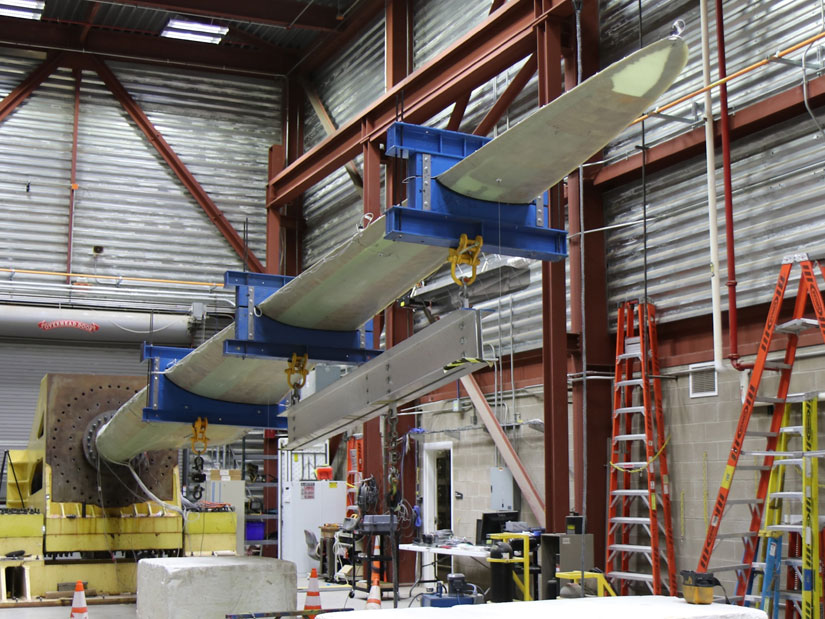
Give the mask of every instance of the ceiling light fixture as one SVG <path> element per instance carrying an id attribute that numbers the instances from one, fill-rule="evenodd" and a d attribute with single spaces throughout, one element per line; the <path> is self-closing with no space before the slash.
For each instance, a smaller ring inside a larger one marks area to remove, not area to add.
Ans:
<path id="1" fill-rule="evenodd" d="M 160 36 L 172 38 L 207 43 L 216 44 L 220 43 L 228 31 L 228 27 L 212 24 L 188 20 L 174 18 L 169 21 Z"/>
<path id="2" fill-rule="evenodd" d="M 41 17 L 45 4 L 45 0 L 0 0 L 0 16 L 39 20 Z"/>

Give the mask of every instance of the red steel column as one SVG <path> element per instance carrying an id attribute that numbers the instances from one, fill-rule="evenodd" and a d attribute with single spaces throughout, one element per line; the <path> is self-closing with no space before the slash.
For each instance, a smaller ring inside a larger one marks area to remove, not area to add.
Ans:
<path id="1" fill-rule="evenodd" d="M 568 442 L 567 352 L 565 279 L 565 262 L 542 262 L 542 334 L 544 398 L 545 501 L 546 507 L 545 529 L 549 532 L 564 532 L 565 517 L 569 511 Z M 539 80 L 539 105 L 544 105 L 561 94 L 561 26 L 559 22 L 547 20 L 539 23 L 536 28 L 537 40 L 536 54 Z M 562 185 L 550 189 L 549 228 L 565 229 Z M 536 16 L 544 12 L 544 0 L 535 0 Z"/>
<path id="2" fill-rule="evenodd" d="M 574 355 L 574 372 L 578 375 L 596 370 L 610 370 L 613 366 L 607 326 L 607 311 L 604 234 L 598 233 L 578 234 L 585 230 L 599 229 L 603 224 L 602 201 L 588 178 L 583 180 L 584 222 L 580 217 L 580 178 L 577 171 L 568 176 L 568 213 L 571 237 L 569 250 L 570 270 L 571 325 L 573 332 L 582 334 L 587 362 L 584 368 L 582 353 Z M 610 429 L 611 400 L 610 383 L 604 380 L 587 380 L 586 395 L 582 379 L 572 384 L 574 432 L 574 495 L 576 511 L 585 511 L 584 490 L 586 484 L 587 531 L 593 534 L 595 559 L 600 566 L 604 556 L 606 504 L 607 451 Z M 581 18 L 582 80 L 598 71 L 598 3 L 584 3 Z M 568 90 L 578 82 L 575 56 L 570 56 L 565 64 L 565 80 Z M 582 311 L 582 270 L 585 282 L 584 317 Z M 582 242 L 585 249 L 584 264 L 580 254 Z M 585 478 L 585 457 L 587 474 Z"/>
<path id="3" fill-rule="evenodd" d="M 282 262 L 283 248 L 281 240 L 282 233 L 281 216 L 277 205 L 266 207 L 266 273 L 273 274 L 282 274 Z M 268 161 L 268 173 L 270 178 L 282 170 L 285 164 L 285 147 L 283 143 L 272 145 L 269 150 Z M 267 186 L 267 204 L 270 204 L 269 195 L 272 191 L 270 186 Z"/>

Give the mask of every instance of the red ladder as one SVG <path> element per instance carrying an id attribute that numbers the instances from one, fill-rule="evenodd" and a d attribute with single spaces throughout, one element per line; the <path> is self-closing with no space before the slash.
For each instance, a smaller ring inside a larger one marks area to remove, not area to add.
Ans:
<path id="1" fill-rule="evenodd" d="M 788 393 L 800 332 L 816 328 L 825 342 L 825 307 L 816 278 L 815 263 L 825 278 L 825 268 L 819 259 L 800 252 L 783 260 L 764 329 L 717 498 L 714 505 L 697 571 L 733 571 L 736 575 L 736 590 L 734 600 L 741 604 L 745 601 L 745 595 L 753 570 L 758 544 L 758 534 L 762 523 L 769 484 L 784 414 L 786 401 L 793 398 Z M 739 565 L 710 567 L 711 556 L 718 540 L 742 538 L 744 547 L 743 560 Z M 756 497 L 729 499 L 730 490 L 737 469 L 760 471 Z M 750 509 L 750 525 L 747 531 L 731 532 L 719 532 L 726 508 L 744 504 Z M 779 314 L 794 263 L 801 266 L 801 275 L 791 320 L 779 325 Z M 774 405 L 769 432 L 747 432 L 750 419 L 756 403 Z M 765 370 L 778 371 L 780 376 L 776 397 L 766 397 L 758 393 L 760 383 Z M 776 333 L 787 333 L 787 339 L 783 360 L 767 360 Z M 765 450 L 750 452 L 743 450 L 744 440 L 763 436 L 767 443 Z M 741 455 L 752 455 L 764 458 L 761 465 L 738 465 Z M 810 299 L 814 318 L 805 317 L 807 305 Z"/>
<path id="2" fill-rule="evenodd" d="M 612 421 L 612 437 L 606 568 L 607 575 L 620 595 L 627 595 L 632 581 L 645 583 L 651 593 L 677 595 L 669 475 L 665 449 L 666 443 L 654 305 L 647 303 L 626 302 L 619 307 L 618 316 Z"/>

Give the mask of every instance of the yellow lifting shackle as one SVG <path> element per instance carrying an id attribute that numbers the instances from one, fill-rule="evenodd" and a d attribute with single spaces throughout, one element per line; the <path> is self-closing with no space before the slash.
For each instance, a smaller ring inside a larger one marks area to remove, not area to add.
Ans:
<path id="1" fill-rule="evenodd" d="M 483 245 L 483 239 L 481 235 L 476 236 L 475 240 L 471 242 L 465 233 L 460 236 L 458 248 L 449 248 L 448 262 L 451 264 L 451 276 L 454 282 L 460 286 L 473 284 L 477 276 L 477 269 L 479 262 L 480 253 Z M 456 269 L 458 264 L 466 264 L 472 266 L 472 272 L 470 278 L 459 278 L 456 273 Z"/>
<path id="2" fill-rule="evenodd" d="M 206 431 L 208 426 L 208 419 L 199 417 L 193 424 L 193 434 L 191 440 L 191 448 L 193 453 L 200 455 L 206 452 L 209 440 L 206 435 Z"/>
<path id="3" fill-rule="evenodd" d="M 294 352 L 288 366 L 284 371 L 287 376 L 288 382 L 293 389 L 300 389 L 305 385 L 308 372 L 308 353 L 301 356 Z M 293 376 L 300 375 L 300 381 L 296 382 L 293 382 Z"/>

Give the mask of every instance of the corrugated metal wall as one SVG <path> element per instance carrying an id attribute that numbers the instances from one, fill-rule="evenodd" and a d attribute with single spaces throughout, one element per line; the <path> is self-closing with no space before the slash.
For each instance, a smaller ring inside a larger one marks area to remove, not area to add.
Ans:
<path id="1" fill-rule="evenodd" d="M 145 364 L 140 362 L 140 347 L 135 344 L 120 344 L 116 346 L 88 345 L 22 340 L 0 340 L 0 441 L 0 450 L 24 448 L 27 444 L 36 407 L 41 379 L 48 373 L 84 373 L 130 375 L 141 375 L 146 373 Z"/>
<path id="2" fill-rule="evenodd" d="M 738 305 L 743 306 L 769 301 L 782 257 L 799 249 L 820 246 L 825 225 L 821 224 L 819 190 L 825 167 L 825 141 L 808 114 L 733 143 L 734 214 Z M 648 225 L 648 291 L 665 321 L 710 313 L 710 297 L 707 200 L 705 180 L 704 156 L 647 178 L 648 217 L 654 218 Z M 821 29 L 820 3 L 790 0 L 776 3 L 725 2 L 727 65 L 729 74 L 808 37 Z M 608 295 L 611 308 L 624 299 L 640 297 L 643 289 L 642 238 L 641 225 L 611 231 L 608 235 Z M 698 10 L 693 4 L 653 1 L 642 4 L 646 41 L 666 32 L 671 20 L 681 16 L 688 24 L 685 34 L 691 50 L 689 64 L 676 86 L 661 99 L 663 103 L 701 86 Z M 729 97 L 733 110 L 801 84 L 801 68 L 773 63 L 729 84 Z M 603 58 L 618 57 L 638 46 L 638 11 L 637 2 L 603 2 Z M 641 219 L 643 189 L 638 181 L 605 193 L 606 224 L 610 225 Z M 680 122 L 656 120 L 645 123 L 647 144 L 687 131 L 688 127 Z M 717 184 L 723 283 L 726 277 L 721 168 L 721 153 L 717 153 Z M 630 152 L 640 141 L 640 127 L 631 128 L 608 148 L 611 155 Z M 822 49 L 814 47 L 807 56 L 814 63 Z M 679 115 L 688 114 L 687 103 L 672 113 Z M 804 50 L 789 56 L 799 62 Z M 716 78 L 716 56 L 712 60 L 712 75 Z M 655 20 L 644 21 L 645 14 L 655 15 Z M 718 106 L 714 96 L 714 112 L 718 119 Z M 728 291 L 722 286 L 723 302 Z"/>
<path id="3" fill-rule="evenodd" d="M 66 266 L 69 184 L 71 164 L 72 114 L 73 105 L 68 71 L 59 71 L 46 80 L 20 108 L 0 125 L 0 235 L 0 266 L 6 267 L 64 271 Z M 0 54 L 0 97 L 4 97 L 43 61 L 40 55 L 21 52 Z"/>
<path id="4" fill-rule="evenodd" d="M 784 0 L 773 2 L 754 2 L 746 0 L 727 0 L 724 4 L 725 38 L 727 74 L 731 74 L 815 34 L 823 28 L 820 3 L 807 0 Z M 669 102 L 702 86 L 700 33 L 698 3 L 685 0 L 645 0 L 640 8 L 644 45 L 668 35 L 673 21 L 680 18 L 687 24 L 683 36 L 691 49 L 689 63 L 669 92 L 662 98 L 661 103 Z M 601 0 L 601 63 L 605 66 L 639 48 L 639 4 L 637 0 Z M 772 63 L 729 84 L 729 105 L 733 111 L 799 84 L 801 71 L 780 63 Z M 686 131 L 686 124 L 660 119 L 652 119 L 645 123 L 646 139 L 649 145 Z M 635 151 L 635 145 L 639 143 L 639 127 L 635 126 L 624 133 L 604 152 L 607 157 L 620 157 Z M 667 110 L 669 114 L 701 122 L 701 97 Z M 717 68 L 715 18 L 715 3 L 710 2 L 711 54 L 712 80 L 718 77 Z M 808 55 L 808 62 L 817 62 L 823 48 L 817 44 Z M 712 91 L 714 114 L 718 118 L 718 88 Z M 792 54 L 789 58 L 800 61 L 803 51 Z"/>
<path id="5" fill-rule="evenodd" d="M 344 124 L 384 93 L 384 41 L 385 21 L 383 15 L 371 24 L 312 79 L 312 84 L 336 127 Z M 308 190 L 304 197 L 304 215 L 306 222 L 303 259 L 305 268 L 314 263 L 333 248 L 354 234 L 363 211 L 362 201 L 347 173 L 342 168 Z M 305 128 L 304 141 L 306 150 L 322 141 L 326 134 L 315 112 L 307 103 L 305 111 Z M 363 169 L 360 155 L 355 162 L 358 169 Z"/>
<path id="6" fill-rule="evenodd" d="M 91 273 L 219 282 L 225 269 L 241 267 L 241 261 L 94 73 L 83 72 L 79 128 L 78 185 L 75 202 L 73 270 Z M 116 63 L 110 67 L 240 234 L 248 217 L 250 247 L 262 260 L 265 250 L 265 190 L 268 146 L 280 140 L 281 82 Z M 65 270 L 74 80 L 68 70 L 58 70 L 0 128 L 0 201 L 5 235 L 0 242 L 3 266 L 61 271 Z M 39 56 L 7 50 L 0 52 L 0 96 L 5 96 L 40 60 Z M 95 258 L 90 248 L 101 245 L 105 251 Z"/>

